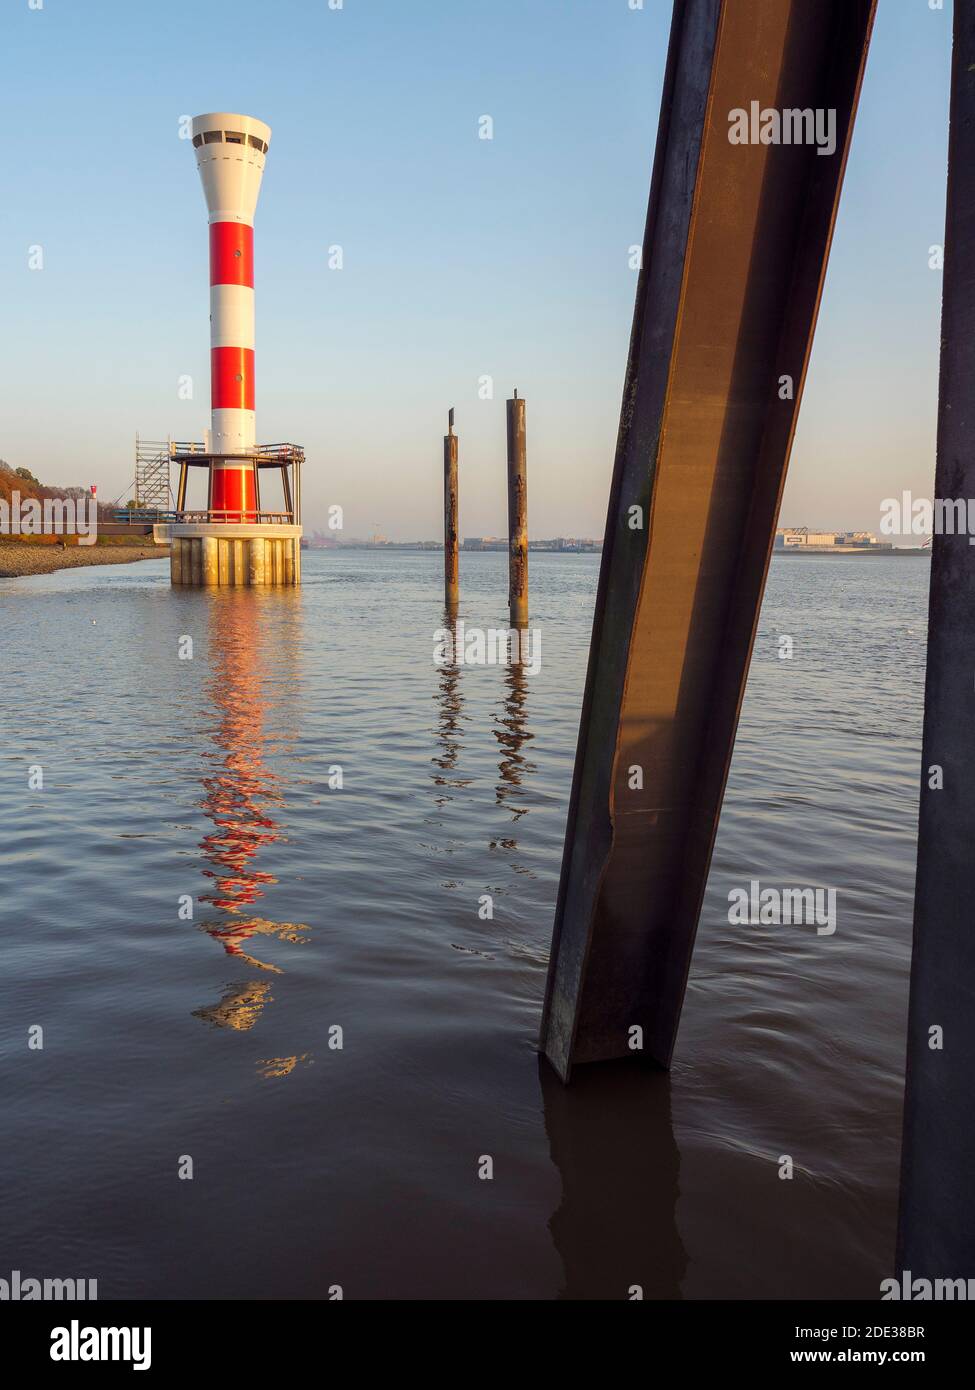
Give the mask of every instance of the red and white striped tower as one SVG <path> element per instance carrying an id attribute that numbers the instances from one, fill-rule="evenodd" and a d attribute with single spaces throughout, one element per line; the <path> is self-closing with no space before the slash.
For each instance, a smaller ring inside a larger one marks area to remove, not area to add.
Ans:
<path id="1" fill-rule="evenodd" d="M 192 119 L 192 141 L 207 203 L 210 237 L 211 431 L 207 452 L 213 456 L 209 507 L 219 521 L 248 523 L 257 519 L 253 467 L 248 460 L 255 448 L 255 354 L 253 244 L 253 223 L 271 132 L 269 126 L 253 117 L 230 113 L 209 113 Z"/>
<path id="2" fill-rule="evenodd" d="M 222 112 L 196 116 L 192 123 L 192 141 L 207 203 L 210 236 L 211 382 L 211 428 L 202 450 L 197 442 L 170 443 L 169 460 L 180 468 L 175 517 L 154 527 L 154 539 L 170 545 L 171 582 L 178 586 L 299 585 L 300 579 L 302 447 L 291 443 L 259 445 L 255 442 L 253 222 L 271 132 L 267 125 L 249 116 Z M 205 512 L 186 509 L 187 482 L 192 468 L 207 468 L 208 500 Z M 256 478 L 268 476 L 280 472 L 282 500 L 277 511 L 265 505 Z"/>

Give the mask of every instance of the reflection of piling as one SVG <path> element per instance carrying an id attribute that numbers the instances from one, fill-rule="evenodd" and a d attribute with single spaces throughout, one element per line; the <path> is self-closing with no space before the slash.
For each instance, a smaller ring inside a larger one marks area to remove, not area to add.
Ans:
<path id="1" fill-rule="evenodd" d="M 520 629 L 528 623 L 528 558 L 526 445 L 525 402 L 515 389 L 513 398 L 507 401 L 507 450 L 509 549 L 509 601 L 511 626 Z"/>
<path id="2" fill-rule="evenodd" d="M 439 749 L 432 761 L 439 770 L 433 774 L 434 784 L 440 789 L 436 798 L 438 805 L 444 805 L 452 799 L 451 789 L 461 788 L 467 785 L 467 781 L 458 775 L 457 765 L 462 746 L 463 704 L 461 680 L 461 666 L 457 658 L 460 642 L 457 613 L 448 608 L 443 614 L 443 626 L 450 639 L 448 649 L 450 656 L 439 668 L 439 722 L 437 733 Z"/>
<path id="3" fill-rule="evenodd" d="M 506 690 L 503 710 L 494 733 L 500 747 L 499 774 L 500 780 L 496 790 L 496 805 L 510 809 L 512 822 L 527 814 L 528 807 L 517 807 L 514 802 L 527 775 L 538 770 L 522 751 L 527 741 L 535 737 L 527 728 L 527 681 L 521 651 L 516 658 L 512 642 L 512 655 L 505 673 Z M 509 837 L 507 845 L 515 849 L 515 841 Z"/>
<path id="4" fill-rule="evenodd" d="M 459 598 L 458 557 L 458 440 L 454 433 L 454 411 L 452 407 L 449 412 L 449 432 L 444 437 L 444 553 L 445 603 L 449 611 L 457 608 Z"/>

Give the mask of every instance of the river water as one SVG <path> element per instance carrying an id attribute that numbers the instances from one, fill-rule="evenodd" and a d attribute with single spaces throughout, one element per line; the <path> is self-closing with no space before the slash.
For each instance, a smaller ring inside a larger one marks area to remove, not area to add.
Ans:
<path id="1" fill-rule="evenodd" d="M 300 591 L 172 592 L 165 561 L 0 582 L 2 645 L 0 1083 L 3 1141 L 0 1276 L 97 1278 L 99 1297 L 348 1298 L 521 1299 L 663 1297 L 876 1297 L 893 1257 L 919 763 L 928 562 L 920 559 L 813 557 L 774 560 L 671 1075 L 627 1065 L 581 1069 L 565 1091 L 535 1054 L 598 566 L 595 556 L 532 555 L 532 624 L 542 631 L 541 670 L 433 664 L 442 557 L 434 553 L 305 552 Z M 837 889 L 837 928 L 730 925 L 728 892 L 752 881 Z M 506 556 L 463 555 L 461 616 L 470 627 L 505 625 Z"/>

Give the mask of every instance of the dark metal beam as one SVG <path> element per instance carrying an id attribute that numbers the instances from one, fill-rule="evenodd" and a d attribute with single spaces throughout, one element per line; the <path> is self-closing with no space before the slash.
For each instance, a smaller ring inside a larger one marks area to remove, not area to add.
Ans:
<path id="1" fill-rule="evenodd" d="M 975 921 L 971 905 L 975 848 L 975 549 L 965 534 L 935 534 L 932 547 L 919 825 L 904 1122 L 898 1268 L 923 1279 L 967 1278 L 975 1274 L 975 1108 L 972 1101 L 975 1060 Z M 955 0 L 954 19 L 935 497 L 942 500 L 975 498 L 975 7 L 970 0 Z"/>
<path id="2" fill-rule="evenodd" d="M 810 349 L 872 22 L 875 0 L 676 0 L 673 21 L 576 762 L 542 1032 L 542 1048 L 564 1079 L 577 1064 L 629 1055 L 641 1029 L 643 1054 L 667 1067 L 671 1058 Z M 826 154 L 830 117 L 822 115 L 822 143 L 731 143 L 731 112 L 763 110 L 835 113 L 835 150 Z"/>

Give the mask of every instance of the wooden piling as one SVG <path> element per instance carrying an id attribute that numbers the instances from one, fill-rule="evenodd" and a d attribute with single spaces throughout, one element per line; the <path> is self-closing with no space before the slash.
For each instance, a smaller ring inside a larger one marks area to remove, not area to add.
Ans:
<path id="1" fill-rule="evenodd" d="M 511 626 L 520 630 L 528 624 L 528 558 L 526 426 L 525 402 L 515 389 L 513 398 L 507 400 L 507 465 L 508 487 L 509 563 L 509 605 Z"/>
<path id="2" fill-rule="evenodd" d="M 445 603 L 448 610 L 455 611 L 459 601 L 458 545 L 458 440 L 454 433 L 454 409 L 450 408 L 448 419 L 448 434 L 444 436 L 444 553 Z"/>

